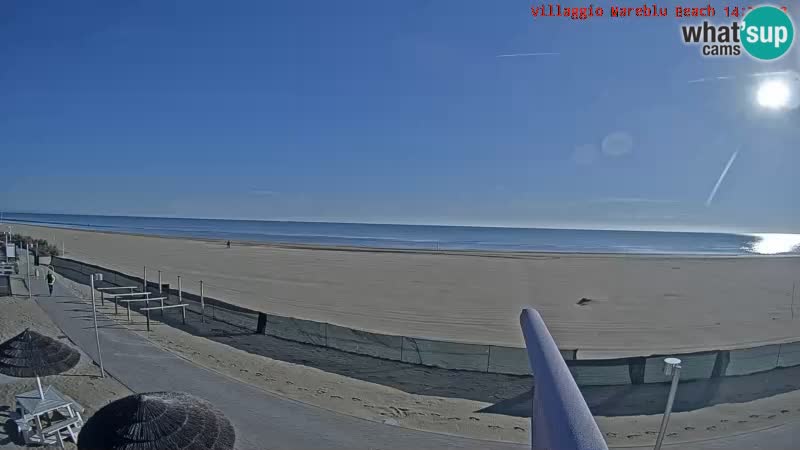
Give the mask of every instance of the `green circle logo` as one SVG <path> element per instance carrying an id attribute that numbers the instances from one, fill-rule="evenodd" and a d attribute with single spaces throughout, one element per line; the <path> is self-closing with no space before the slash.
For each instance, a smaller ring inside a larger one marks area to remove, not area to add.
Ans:
<path id="1" fill-rule="evenodd" d="M 740 31 L 742 46 L 752 56 L 761 60 L 774 60 L 784 55 L 791 48 L 794 38 L 794 26 L 791 19 L 787 13 L 781 9 L 771 6 L 761 6 L 752 10 L 744 17 Z"/>

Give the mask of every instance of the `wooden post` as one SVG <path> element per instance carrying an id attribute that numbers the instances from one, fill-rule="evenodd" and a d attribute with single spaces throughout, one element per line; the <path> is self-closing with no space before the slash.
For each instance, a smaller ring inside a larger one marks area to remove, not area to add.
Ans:
<path id="1" fill-rule="evenodd" d="M 101 306 L 104 306 L 104 291 L 101 291 Z"/>
<path id="2" fill-rule="evenodd" d="M 117 315 L 118 313 L 118 300 L 115 296 L 113 300 L 115 309 L 114 315 Z"/>
<path id="3" fill-rule="evenodd" d="M 177 276 L 178 286 L 178 294 L 179 304 L 182 304 L 182 285 L 181 276 Z"/>
<path id="4" fill-rule="evenodd" d="M 200 280 L 200 292 L 201 314 L 201 322 L 205 324 L 205 314 L 204 293 L 204 284 L 202 280 Z"/>
<path id="5" fill-rule="evenodd" d="M 267 316 L 265 313 L 258 313 L 258 317 L 256 333 L 261 334 L 266 334 Z"/>
<path id="6" fill-rule="evenodd" d="M 162 309 L 161 310 L 161 314 L 163 319 L 164 313 L 164 300 L 163 296 L 160 296 L 161 300 L 160 301 L 161 305 L 160 305 Z"/>
<path id="7" fill-rule="evenodd" d="M 150 329 L 150 310 L 148 309 L 146 310 L 147 324 L 147 330 L 149 333 Z"/>
<path id="8" fill-rule="evenodd" d="M 147 270 L 146 266 L 143 266 L 143 287 L 142 292 L 146 292 L 147 290 Z"/>
<path id="9" fill-rule="evenodd" d="M 131 309 L 130 302 L 127 302 L 127 315 L 129 323 L 130 325 L 132 322 L 131 313 Z"/>
<path id="10" fill-rule="evenodd" d="M 186 323 L 186 306 L 182 307 L 182 322 L 185 326 Z"/>

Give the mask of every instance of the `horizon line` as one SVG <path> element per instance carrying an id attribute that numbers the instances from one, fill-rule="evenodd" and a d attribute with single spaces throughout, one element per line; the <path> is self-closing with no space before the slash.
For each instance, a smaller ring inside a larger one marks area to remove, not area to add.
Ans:
<path id="1" fill-rule="evenodd" d="M 546 224 L 548 225 L 476 224 L 391 222 L 368 221 L 343 221 L 315 219 L 265 219 L 243 218 L 200 217 L 180 216 L 138 215 L 104 214 L 55 213 L 8 211 L 0 211 L 0 225 L 4 220 L 3 214 L 53 215 L 64 216 L 78 216 L 124 218 L 173 219 L 228 221 L 245 221 L 291 223 L 341 224 L 352 225 L 422 226 L 446 227 L 483 228 L 530 229 L 588 231 L 621 231 L 644 232 L 730 234 L 747 235 L 774 234 L 800 234 L 800 232 L 774 231 L 769 232 L 759 231 L 747 231 L 709 227 L 686 226 L 682 228 L 678 226 L 635 226 L 629 227 L 614 225 L 574 225 L 568 224 L 558 225 Z M 15 222 L 25 222 L 13 219 L 9 220 Z"/>

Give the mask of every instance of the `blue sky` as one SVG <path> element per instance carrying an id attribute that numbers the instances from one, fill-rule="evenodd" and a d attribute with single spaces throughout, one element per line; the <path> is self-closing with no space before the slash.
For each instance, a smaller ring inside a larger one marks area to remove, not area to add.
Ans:
<path id="1" fill-rule="evenodd" d="M 376 2 L 344 1 L 159 1 L 3 2 L 0 11 L 0 151 L 7 169 L 0 210 L 23 211 L 237 218 L 531 226 L 692 229 L 699 228 L 790 232 L 799 230 L 800 114 L 796 111 L 779 115 L 752 110 L 752 72 L 800 68 L 798 48 L 777 63 L 760 63 L 747 58 L 708 59 L 680 42 L 679 18 L 532 19 L 529 1 L 433 1 Z M 740 152 L 710 206 L 704 203 L 727 161 L 740 145 Z M 734 74 L 738 80 L 688 84 L 688 80 Z M 497 57 L 530 51 L 559 53 L 540 57 Z"/>

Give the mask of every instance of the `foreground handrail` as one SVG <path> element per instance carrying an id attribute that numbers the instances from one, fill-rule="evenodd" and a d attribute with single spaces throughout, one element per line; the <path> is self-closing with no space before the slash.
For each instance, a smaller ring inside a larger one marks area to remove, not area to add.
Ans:
<path id="1" fill-rule="evenodd" d="M 540 315 L 536 310 L 528 308 L 522 311 L 520 321 L 527 348 L 529 361 L 534 378 L 534 388 L 531 431 L 531 449 L 586 450 L 608 450 L 607 445 L 559 350 Z"/>

